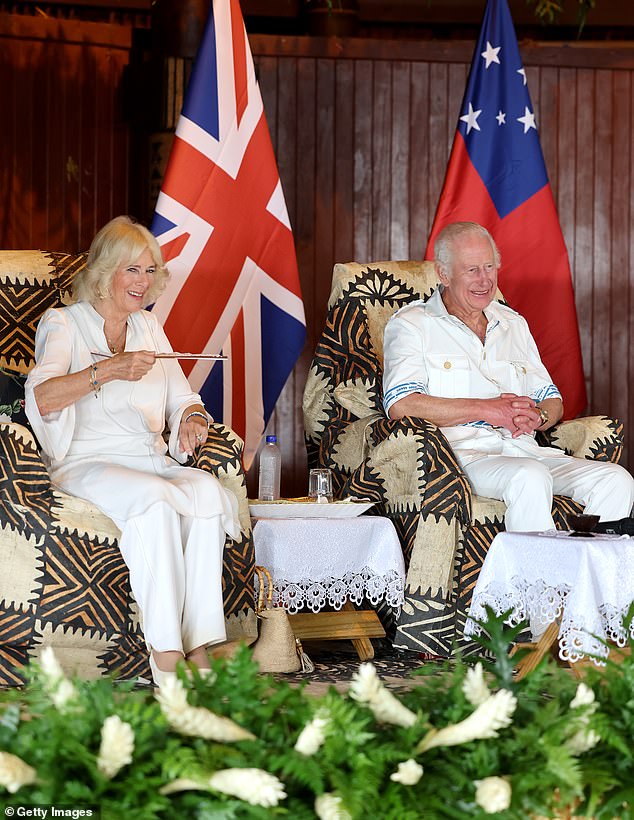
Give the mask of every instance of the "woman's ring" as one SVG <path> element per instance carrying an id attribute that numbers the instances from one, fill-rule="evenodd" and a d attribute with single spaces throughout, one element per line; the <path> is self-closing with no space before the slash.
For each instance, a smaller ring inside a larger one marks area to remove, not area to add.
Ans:
<path id="1" fill-rule="evenodd" d="M 199 434 L 196 435 L 196 439 L 198 442 L 202 442 L 203 440 L 203 435 Z"/>

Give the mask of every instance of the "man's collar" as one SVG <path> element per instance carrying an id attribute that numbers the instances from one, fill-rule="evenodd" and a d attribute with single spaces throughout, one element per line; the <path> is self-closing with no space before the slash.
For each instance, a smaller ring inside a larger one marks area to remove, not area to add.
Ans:
<path id="1" fill-rule="evenodd" d="M 426 305 L 427 312 L 431 316 L 443 318 L 451 318 L 453 315 L 448 312 L 442 297 L 442 293 L 445 285 L 439 284 L 431 297 L 427 300 Z M 501 304 L 494 300 L 485 308 L 484 313 L 489 324 L 496 322 L 505 330 L 508 326 L 505 314 Z"/>

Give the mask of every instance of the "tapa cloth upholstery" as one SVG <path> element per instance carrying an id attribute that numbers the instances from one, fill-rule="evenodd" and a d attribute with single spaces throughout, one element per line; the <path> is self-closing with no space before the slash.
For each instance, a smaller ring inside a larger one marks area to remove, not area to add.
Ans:
<path id="1" fill-rule="evenodd" d="M 0 685 L 21 683 L 21 666 L 38 655 L 43 646 L 53 646 L 64 668 L 90 678 L 112 671 L 122 678 L 150 677 L 138 610 L 130 591 L 128 573 L 118 548 L 119 532 L 113 522 L 87 503 L 52 488 L 31 431 L 18 424 L 0 424 Z M 35 327 L 45 309 L 67 303 L 73 277 L 85 263 L 85 254 L 74 255 L 33 251 L 0 251 L 0 367 L 25 374 L 33 364 Z M 242 441 L 228 428 L 215 422 L 210 429 L 209 438 L 198 454 L 194 465 L 210 471 L 238 498 L 241 532 L 236 540 L 226 539 L 223 567 L 223 594 L 228 639 L 253 638 L 257 631 L 254 612 L 253 587 L 254 555 L 245 479 L 241 463 Z"/>
<path id="2" fill-rule="evenodd" d="M 436 426 L 424 420 L 407 417 L 399 420 L 387 419 L 382 409 L 383 333 L 386 321 L 396 310 L 414 300 L 429 298 L 437 284 L 433 263 L 410 261 L 335 264 L 326 325 L 315 352 L 304 394 L 304 421 L 309 467 L 330 467 L 336 497 L 366 497 L 377 503 L 372 512 L 392 519 L 401 542 L 407 571 L 405 603 L 396 624 L 391 625 L 395 646 L 448 656 L 456 645 L 466 653 L 478 652 L 478 644 L 463 638 L 464 625 L 475 581 L 492 538 L 504 528 L 504 503 L 474 495 L 445 437 Z M 617 461 L 622 453 L 623 433 L 622 423 L 601 416 L 562 423 L 540 436 L 540 441 L 577 457 Z M 554 500 L 553 515 L 557 528 L 565 528 L 567 515 L 582 511 L 572 500 L 558 495 Z"/>

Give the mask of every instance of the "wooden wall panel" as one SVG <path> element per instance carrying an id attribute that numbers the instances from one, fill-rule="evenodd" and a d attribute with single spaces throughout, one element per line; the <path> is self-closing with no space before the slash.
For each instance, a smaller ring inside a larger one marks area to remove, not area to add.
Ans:
<path id="1" fill-rule="evenodd" d="M 0 143 L 0 179 L 3 185 L 0 200 L 0 246 L 4 248 L 31 248 L 76 250 L 86 247 L 98 226 L 115 214 L 127 211 L 130 199 L 129 178 L 129 130 L 121 115 L 121 79 L 129 58 L 132 31 L 130 26 L 86 23 L 0 14 L 0 101 L 4 126 Z"/>
<path id="2" fill-rule="evenodd" d="M 626 421 L 630 402 L 630 381 L 621 378 L 628 361 L 630 348 L 629 327 L 630 300 L 629 291 L 630 200 L 632 183 L 630 156 L 631 131 L 627 126 L 631 120 L 632 101 L 631 76 L 628 72 L 612 72 L 611 82 L 612 116 L 612 161 L 611 178 L 620 184 L 611 186 L 609 233 L 611 238 L 609 303 L 610 307 L 609 326 L 619 331 L 611 334 L 611 345 L 609 353 L 609 368 L 610 393 L 607 402 L 615 415 Z M 596 283 L 601 287 L 605 283 Z"/>

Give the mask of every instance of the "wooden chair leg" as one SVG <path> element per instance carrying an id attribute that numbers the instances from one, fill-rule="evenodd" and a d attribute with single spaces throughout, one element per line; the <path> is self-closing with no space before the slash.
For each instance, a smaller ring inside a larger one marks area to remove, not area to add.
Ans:
<path id="1" fill-rule="evenodd" d="M 527 649 L 532 650 L 521 659 L 515 666 L 516 674 L 516 680 L 520 680 L 530 672 L 534 670 L 551 648 L 557 641 L 560 625 L 558 621 L 553 621 L 548 627 L 536 643 L 519 643 L 514 646 L 510 653 L 511 658 L 519 649 Z"/>

